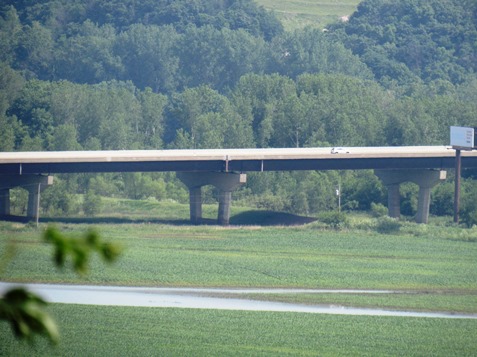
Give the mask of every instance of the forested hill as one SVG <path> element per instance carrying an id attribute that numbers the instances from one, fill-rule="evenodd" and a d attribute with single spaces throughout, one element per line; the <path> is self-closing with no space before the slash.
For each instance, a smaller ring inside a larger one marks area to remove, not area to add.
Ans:
<path id="1" fill-rule="evenodd" d="M 8 1 L 3 4 L 14 6 L 18 13 L 22 22 L 29 23 L 37 21 L 45 25 L 54 31 L 54 35 L 58 36 L 68 31 L 72 24 L 80 24 L 88 20 L 100 26 L 109 24 L 119 31 L 125 30 L 132 25 L 137 24 L 162 26 L 172 24 L 176 30 L 182 30 L 191 25 L 200 26 L 210 25 L 216 28 L 228 28 L 234 30 L 243 29 L 252 34 L 270 39 L 283 31 L 282 25 L 274 16 L 263 9 L 250 0 L 138 0 L 59 0 L 53 1 L 49 0 L 37 1 L 18 0 Z"/>
<path id="2" fill-rule="evenodd" d="M 337 72 L 353 76 L 373 78 L 388 85 L 390 81 L 406 85 L 423 79 L 426 83 L 440 79 L 456 84 L 463 82 L 477 70 L 477 2 L 473 0 L 364 0 L 348 22 L 338 23 L 327 29 L 326 36 L 310 29 L 286 34 L 277 18 L 250 0 L 111 0 L 107 1 L 89 0 L 52 0 L 30 1 L 4 0 L 1 10 L 0 35 L 0 60 L 29 77 L 55 81 L 67 80 L 77 83 L 97 83 L 110 80 L 131 80 L 140 90 L 149 87 L 154 91 L 168 94 L 185 88 L 205 84 L 220 91 L 232 88 L 241 76 L 248 73 L 277 73 L 294 78 L 302 73 Z"/>
<path id="3" fill-rule="evenodd" d="M 340 145 L 373 145 L 444 144 L 448 141 L 445 127 L 452 124 L 471 125 L 475 119 L 477 54 L 477 1 L 470 0 L 364 0 L 347 22 L 338 22 L 323 31 L 311 27 L 286 33 L 274 15 L 250 0 L 108 0 L 47 0 L 33 1 L 3 0 L 0 14 L 1 124 L 1 150 L 88 148 L 269 146 Z M 71 140 L 57 140 L 64 125 L 73 127 Z"/>
<path id="4" fill-rule="evenodd" d="M 259 147 L 448 144 L 449 125 L 477 125 L 477 2 L 473 0 L 364 0 L 347 22 L 337 22 L 326 29 L 306 28 L 287 33 L 275 16 L 251 0 L 2 0 L 0 7 L 0 150 L 43 150 Z M 284 186 L 264 176 L 250 181 L 249 190 L 273 197 L 280 192 L 281 209 L 312 211 L 334 204 L 334 199 L 320 190 L 326 180 L 326 174 L 306 173 L 311 177 L 289 178 Z M 366 207 L 380 194 L 367 187 Z M 125 187 L 124 178 L 115 187 Z M 363 202 L 354 196 L 350 201 Z"/>
<path id="5" fill-rule="evenodd" d="M 371 68 L 378 79 L 398 80 L 400 82 L 412 80 L 413 75 L 427 81 L 442 79 L 456 83 L 464 81 L 467 75 L 477 72 L 477 1 L 471 0 L 444 1 L 440 0 L 368 0 L 361 3 L 347 24 L 339 26 L 344 30 L 343 42 Z"/>

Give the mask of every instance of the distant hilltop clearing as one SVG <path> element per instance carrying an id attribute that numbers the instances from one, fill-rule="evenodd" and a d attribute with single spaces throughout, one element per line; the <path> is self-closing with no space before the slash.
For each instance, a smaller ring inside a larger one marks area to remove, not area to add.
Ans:
<path id="1" fill-rule="evenodd" d="M 345 0 L 337 2 L 318 0 L 319 1 L 299 0 L 294 1 L 286 0 L 256 0 L 257 3 L 267 9 L 275 12 L 277 16 L 281 21 L 286 30 L 290 31 L 308 26 L 316 27 L 321 29 L 325 28 L 328 24 L 339 21 L 346 22 L 355 10 L 361 1 L 359 0 Z"/>

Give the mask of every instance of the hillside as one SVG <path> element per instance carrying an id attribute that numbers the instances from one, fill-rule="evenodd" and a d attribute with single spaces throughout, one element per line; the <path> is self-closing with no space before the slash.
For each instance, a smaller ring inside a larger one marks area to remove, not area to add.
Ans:
<path id="1" fill-rule="evenodd" d="M 473 0 L 379 0 L 317 1 L 313 3 L 304 0 L 268 2 L 221 0 L 46 0 L 34 5 L 27 1 L 5 0 L 0 8 L 0 151 L 158 149 L 286 147 L 447 145 L 449 125 L 474 126 L 477 115 L 477 3 Z M 233 199 L 261 209 L 310 215 L 337 207 L 334 187 L 341 182 L 343 209 L 369 210 L 372 203 L 386 203 L 385 188 L 371 172 L 296 172 L 250 177 L 246 188 Z M 188 202 L 187 191 L 172 175 L 138 174 L 58 178 L 56 186 L 43 195 L 44 211 L 78 212 L 70 193 L 133 198 L 152 198 Z M 452 213 L 452 186 L 450 182 L 435 189 L 432 214 Z M 416 187 L 402 191 L 402 214 L 415 214 Z M 26 204 L 26 194 L 11 194 L 16 201 L 12 210 L 21 212 Z M 476 195 L 466 194 L 472 207 L 477 206 L 477 187 L 470 182 L 463 185 Z M 284 27 L 295 27 L 296 31 L 285 31 L 276 14 L 291 14 Z M 204 202 L 214 202 L 218 193 L 211 190 L 204 193 Z M 308 16 L 315 17 L 315 27 L 305 27 Z M 352 14 L 348 22 L 339 22 L 339 17 Z M 276 11 L 270 14 L 263 6 Z"/>
<path id="2" fill-rule="evenodd" d="M 315 27 L 323 28 L 328 24 L 334 22 L 344 16 L 349 16 L 355 11 L 357 6 L 361 1 L 359 0 L 274 0 L 256 0 L 257 3 L 269 10 L 273 10 L 282 22 L 286 30 L 290 30 L 302 28 L 308 25 Z"/>

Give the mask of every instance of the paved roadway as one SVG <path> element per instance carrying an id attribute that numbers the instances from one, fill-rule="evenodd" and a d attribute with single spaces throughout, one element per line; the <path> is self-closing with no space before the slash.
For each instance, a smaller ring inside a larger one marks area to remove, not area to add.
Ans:
<path id="1" fill-rule="evenodd" d="M 183 150 L 133 150 L 99 151 L 31 152 L 0 152 L 0 174 L 41 174 L 92 172 L 132 172 L 165 171 L 223 171 L 227 172 L 313 170 L 372 169 L 446 169 L 455 167 L 455 150 L 448 146 L 409 146 L 405 147 L 379 147 L 301 148 L 241 149 Z M 477 151 L 462 151 L 462 168 L 477 168 Z"/>

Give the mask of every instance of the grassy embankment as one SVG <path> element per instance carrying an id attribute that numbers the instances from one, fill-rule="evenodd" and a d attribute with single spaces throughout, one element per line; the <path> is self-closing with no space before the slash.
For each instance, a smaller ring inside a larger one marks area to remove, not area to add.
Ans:
<path id="1" fill-rule="evenodd" d="M 330 23 L 338 21 L 343 16 L 349 16 L 355 11 L 357 6 L 361 1 L 359 0 L 328 0 L 324 1 L 320 0 L 296 0 L 292 1 L 288 0 L 255 0 L 258 4 L 269 10 L 273 10 L 284 25 L 285 29 L 290 31 L 308 26 L 323 28 Z"/>
<path id="2" fill-rule="evenodd" d="M 115 266 L 105 267 L 94 260 L 90 276 L 79 278 L 68 272 L 57 272 L 51 263 L 51 248 L 38 240 L 40 233 L 32 226 L 13 223 L 0 223 L 1 244 L 0 251 L 5 253 L 8 239 L 13 242 L 17 253 L 0 277 L 5 280 L 127 285 L 221 287 L 279 287 L 411 290 L 412 294 L 375 295 L 295 294 L 251 297 L 315 304 L 320 303 L 386 308 L 477 313 L 477 231 L 452 226 L 438 220 L 427 226 L 405 223 L 398 233 L 382 235 L 375 231 L 380 221 L 364 215 L 353 216 L 349 227 L 341 231 L 327 229 L 317 222 L 297 227 L 245 227 L 189 226 L 184 224 L 188 214 L 187 206 L 146 201 L 111 201 L 106 206 L 110 212 L 92 220 L 105 239 L 121 243 L 125 248 L 124 256 Z M 50 309 L 57 315 L 64 341 L 55 354 L 64 355 L 76 350 L 78 355 L 278 355 L 314 355 L 471 355 L 475 353 L 475 335 L 477 321 L 416 318 L 332 316 L 294 313 L 249 312 L 55 305 Z M 31 350 L 13 341 L 4 324 L 0 328 L 0 355 L 26 355 Z M 63 231 L 73 234 L 83 232 L 92 226 L 83 217 L 62 219 L 58 225 Z M 40 341 L 36 351 L 38 355 L 49 355 L 53 352 Z M 212 219 L 216 213 L 216 206 L 204 206 L 205 215 Z M 245 215 L 244 209 L 234 208 L 234 219 Z M 121 211 L 130 208 L 132 215 Z M 124 222 L 116 224 L 100 222 Z"/>

